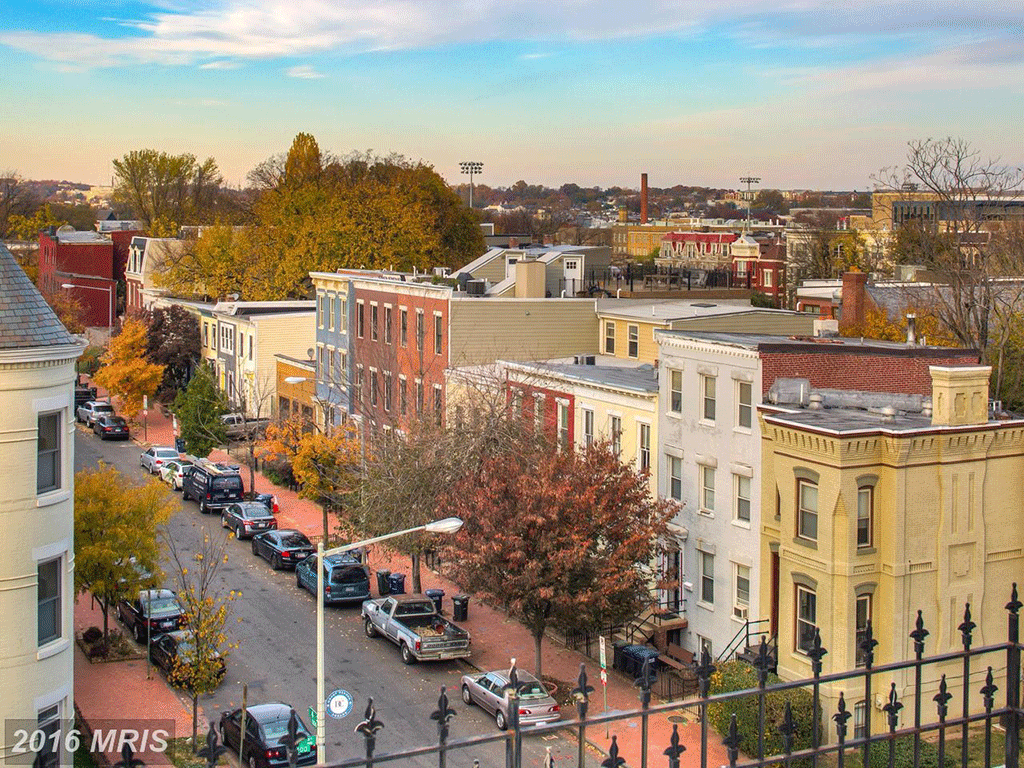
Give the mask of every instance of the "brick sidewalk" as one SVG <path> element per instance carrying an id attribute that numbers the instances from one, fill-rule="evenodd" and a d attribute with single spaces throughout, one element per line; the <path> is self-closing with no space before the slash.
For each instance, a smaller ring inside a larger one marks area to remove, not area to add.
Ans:
<path id="1" fill-rule="evenodd" d="M 526 628 L 503 613 L 477 600 L 470 600 L 469 620 L 460 624 L 473 635 L 471 664 L 481 670 L 508 669 L 512 657 L 520 667 L 532 671 L 534 667 L 534 640 Z M 561 681 L 575 683 L 582 662 L 586 665 L 589 682 L 596 689 L 591 699 L 590 715 L 599 715 L 604 707 L 599 664 L 582 654 L 561 647 L 546 637 L 542 642 L 544 675 Z M 273 493 L 278 497 L 280 527 L 296 528 L 310 535 L 322 534 L 322 511 L 315 503 L 298 497 L 297 493 L 276 486 L 259 473 L 255 474 L 255 491 L 262 493 Z M 587 739 L 606 753 L 612 736 L 617 736 L 621 755 L 631 767 L 640 765 L 639 720 L 625 720 L 610 726 L 607 739 L 603 729 L 591 728 Z M 639 692 L 631 680 L 612 670 L 608 672 L 608 708 L 612 711 L 639 709 Z M 659 764 L 664 758 L 663 751 L 669 744 L 673 725 L 667 717 L 683 714 L 677 712 L 650 717 L 649 764 Z M 378 545 L 370 548 L 367 559 L 372 570 L 386 569 L 406 573 L 408 589 L 412 562 L 408 557 Z M 148 419 L 148 444 L 174 446 L 172 422 L 156 409 L 150 411 Z M 691 716 L 685 715 L 687 722 L 679 725 L 680 740 L 686 747 L 685 764 L 700 760 L 700 724 L 693 724 Z M 445 611 L 450 613 L 452 595 L 467 592 L 445 577 L 423 568 L 421 573 L 422 589 L 441 589 L 445 591 Z M 708 765 L 719 766 L 729 762 L 720 738 L 713 731 L 709 736 Z M 233 460 L 225 451 L 215 450 L 209 458 L 218 461 Z M 567 712 L 565 717 L 574 717 L 576 712 Z M 141 431 L 135 440 L 141 443 Z"/>

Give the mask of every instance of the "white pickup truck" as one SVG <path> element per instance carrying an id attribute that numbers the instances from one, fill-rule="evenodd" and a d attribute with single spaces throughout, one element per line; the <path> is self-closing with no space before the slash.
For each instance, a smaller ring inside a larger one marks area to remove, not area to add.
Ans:
<path id="1" fill-rule="evenodd" d="M 371 638 L 383 635 L 399 646 L 402 660 L 405 664 L 412 664 L 418 661 L 441 660 L 468 658 L 470 654 L 470 636 L 466 631 L 448 621 L 438 614 L 432 601 L 423 595 L 406 595 L 395 597 L 387 597 L 363 601 L 361 610 L 366 635 Z"/>
<path id="2" fill-rule="evenodd" d="M 262 434 L 270 422 L 269 418 L 250 418 L 238 413 L 222 415 L 221 420 L 225 428 L 225 432 L 229 440 L 235 441 L 249 438 L 251 436 Z"/>

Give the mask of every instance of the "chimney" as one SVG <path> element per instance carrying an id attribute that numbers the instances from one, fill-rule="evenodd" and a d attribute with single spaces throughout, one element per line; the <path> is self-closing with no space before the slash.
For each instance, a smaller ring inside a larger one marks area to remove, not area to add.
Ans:
<path id="1" fill-rule="evenodd" d="M 641 224 L 646 224 L 648 221 L 648 177 L 647 173 L 641 173 L 641 180 L 640 205 L 640 214 Z"/>
<path id="2" fill-rule="evenodd" d="M 907 335 L 906 342 L 908 346 L 913 346 L 917 344 L 916 329 L 916 315 L 911 313 L 906 315 L 907 327 Z"/>
<path id="3" fill-rule="evenodd" d="M 554 245 L 554 236 L 551 234 L 545 234 L 543 237 L 543 245 L 547 247 Z"/>
<path id="4" fill-rule="evenodd" d="M 960 426 L 984 424 L 988 422 L 988 403 L 991 366 L 960 366 L 956 367 L 936 366 L 929 366 L 932 382 L 932 426 Z"/>
<path id="5" fill-rule="evenodd" d="M 866 293 L 867 274 L 856 270 L 852 270 L 843 274 L 842 281 L 840 326 L 841 331 L 862 325 L 865 319 L 867 298 Z"/>
<path id="6" fill-rule="evenodd" d="M 628 223 L 628 210 L 626 206 L 620 206 L 618 210 L 618 219 L 619 223 Z"/>
<path id="7" fill-rule="evenodd" d="M 519 237 L 510 237 L 508 243 L 508 248 L 518 248 L 519 244 Z"/>
<path id="8" fill-rule="evenodd" d="M 546 289 L 546 268 L 544 263 L 535 259 L 523 259 L 516 262 L 515 267 L 515 279 L 514 294 L 515 298 L 544 298 Z"/>

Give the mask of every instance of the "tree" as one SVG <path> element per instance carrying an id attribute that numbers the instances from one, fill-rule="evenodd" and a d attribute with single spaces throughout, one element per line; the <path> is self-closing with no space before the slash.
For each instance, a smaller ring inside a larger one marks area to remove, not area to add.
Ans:
<path id="1" fill-rule="evenodd" d="M 0 239 L 7 238 L 13 235 L 19 239 L 31 239 L 31 237 L 22 237 L 23 232 L 14 232 L 13 227 L 15 218 L 21 221 L 26 220 L 38 203 L 30 188 L 15 170 L 0 171 Z"/>
<path id="2" fill-rule="evenodd" d="M 57 291 L 40 290 L 41 294 L 62 323 L 69 332 L 75 334 L 81 334 L 85 332 L 85 309 L 81 301 L 69 290 Z"/>
<path id="3" fill-rule="evenodd" d="M 773 214 L 784 214 L 789 212 L 789 205 L 780 191 L 772 189 L 763 189 L 758 192 L 751 205 L 752 209 L 762 211 Z"/>
<path id="4" fill-rule="evenodd" d="M 174 155 L 151 149 L 131 151 L 113 162 L 115 176 L 114 187 L 114 199 L 128 208 L 136 218 L 141 220 L 149 227 L 156 225 L 163 230 L 198 220 L 211 204 L 223 179 L 213 158 L 200 162 L 191 154 Z"/>
<path id="5" fill-rule="evenodd" d="M 185 389 L 179 391 L 171 408 L 179 423 L 179 433 L 185 444 L 185 448 L 188 453 L 205 458 L 216 447 L 227 442 L 226 428 L 221 419 L 229 410 L 226 398 L 216 385 L 211 372 L 207 366 L 200 365 Z"/>
<path id="6" fill-rule="evenodd" d="M 189 694 L 192 705 L 192 741 L 194 754 L 198 749 L 198 700 L 200 695 L 211 693 L 219 686 L 223 678 L 228 649 L 228 638 L 225 630 L 231 604 L 241 593 L 232 589 L 225 595 L 216 588 L 221 568 L 228 560 L 225 546 L 229 536 L 220 536 L 216 540 L 207 532 L 197 552 L 180 553 L 173 536 L 165 536 L 167 549 L 174 564 L 183 623 L 187 629 L 187 644 L 178 646 L 178 652 L 168 676 L 171 684 Z"/>
<path id="7" fill-rule="evenodd" d="M 850 325 L 843 331 L 847 336 L 901 342 L 906 341 L 908 324 L 905 316 L 901 316 L 895 321 L 890 320 L 884 309 L 870 308 L 865 311 L 864 321 L 858 325 Z M 917 338 L 925 340 L 932 346 L 956 347 L 960 345 L 957 340 L 942 323 L 940 319 L 926 308 L 918 308 L 908 307 L 906 312 L 915 315 L 915 331 Z"/>
<path id="8" fill-rule="evenodd" d="M 300 485 L 300 497 L 311 499 L 320 503 L 323 509 L 323 531 L 325 537 L 329 535 L 328 512 L 332 509 L 336 510 L 346 503 L 358 487 L 361 458 L 361 445 L 358 435 L 351 426 L 335 427 L 330 433 L 316 431 L 303 434 L 296 448 L 292 465 L 292 469 L 295 479 Z"/>
<path id="9" fill-rule="evenodd" d="M 164 366 L 164 371 L 160 389 L 164 394 L 175 393 L 186 386 L 194 368 L 198 362 L 201 354 L 200 324 L 196 316 L 180 305 L 175 304 L 169 307 L 156 309 L 150 314 L 147 331 L 147 342 L 146 357 L 152 363 Z"/>
<path id="10" fill-rule="evenodd" d="M 146 325 L 136 320 L 128 319 L 123 322 L 120 333 L 112 337 L 107 350 L 103 357 L 103 364 L 94 377 L 96 382 L 107 389 L 110 394 L 120 399 L 122 409 L 131 419 L 135 418 L 143 407 L 144 398 L 153 397 L 163 377 L 164 366 L 146 362 Z"/>
<path id="11" fill-rule="evenodd" d="M 158 527 L 169 520 L 176 506 L 165 486 L 152 479 L 140 486 L 133 484 L 113 467 L 101 463 L 98 468 L 79 471 L 75 478 L 75 523 L 74 527 L 75 583 L 77 591 L 89 591 L 99 604 L 102 612 L 104 637 L 108 637 L 108 616 L 110 607 L 122 596 L 156 584 L 160 554 L 157 533 Z"/>
<path id="12" fill-rule="evenodd" d="M 804 279 L 832 279 L 853 268 L 869 273 L 878 266 L 862 235 L 855 230 L 838 229 L 838 216 L 830 211 L 815 213 L 800 220 L 801 227 L 793 231 L 788 238 L 788 260 L 796 278 L 794 284 Z"/>
<path id="13" fill-rule="evenodd" d="M 34 240 L 38 238 L 39 233 L 52 226 L 59 227 L 67 222 L 55 216 L 49 203 L 40 206 L 30 215 L 12 214 L 9 220 L 8 226 L 9 234 L 18 240 Z"/>
<path id="14" fill-rule="evenodd" d="M 646 473 L 638 473 L 631 465 L 623 463 L 607 443 L 579 452 L 538 445 L 537 439 L 524 433 L 519 439 L 486 454 L 450 491 L 444 499 L 443 512 L 461 517 L 466 524 L 446 547 L 459 580 L 501 604 L 528 627 L 535 641 L 535 675 L 542 677 L 541 642 L 549 623 L 567 629 L 592 628 L 604 623 L 619 623 L 635 615 L 650 599 L 650 564 L 657 553 L 657 541 L 674 513 L 666 503 L 651 498 Z"/>

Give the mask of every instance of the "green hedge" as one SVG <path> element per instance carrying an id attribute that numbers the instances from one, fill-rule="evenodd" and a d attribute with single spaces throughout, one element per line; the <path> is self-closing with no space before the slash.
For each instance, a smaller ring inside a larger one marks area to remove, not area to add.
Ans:
<path id="1" fill-rule="evenodd" d="M 94 375 L 101 365 L 100 357 L 104 354 L 104 348 L 90 344 L 76 362 L 76 371 L 90 376 Z"/>
<path id="2" fill-rule="evenodd" d="M 784 741 L 779 729 L 783 721 L 786 703 L 790 704 L 796 728 L 793 751 L 810 748 L 812 744 L 812 733 L 814 718 L 812 693 L 799 688 L 770 692 L 765 696 L 765 756 L 784 754 Z M 741 698 L 708 705 L 709 722 L 723 737 L 728 733 L 732 714 L 736 713 L 738 730 L 741 739 L 740 750 L 748 756 L 756 756 L 758 752 L 758 696 L 750 695 Z M 712 695 L 754 688 L 758 686 L 757 671 L 746 662 L 735 660 L 720 664 L 711 679 L 710 691 Z M 769 686 L 780 681 L 776 675 L 769 674 L 767 682 Z M 819 708 L 818 717 L 822 714 Z"/>
<path id="3" fill-rule="evenodd" d="M 893 768 L 914 768 L 914 742 L 913 737 L 903 737 L 895 741 L 895 748 Z M 888 742 L 876 742 L 871 744 L 869 755 L 870 768 L 888 768 L 889 746 Z M 938 750 L 935 745 L 922 739 L 921 743 L 919 768 L 939 768 Z M 960 750 L 958 742 L 954 751 L 947 740 L 947 746 L 945 758 L 945 768 L 955 768 L 959 763 Z"/>

